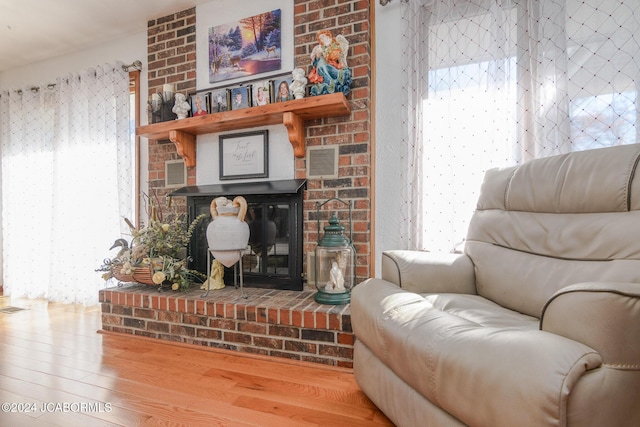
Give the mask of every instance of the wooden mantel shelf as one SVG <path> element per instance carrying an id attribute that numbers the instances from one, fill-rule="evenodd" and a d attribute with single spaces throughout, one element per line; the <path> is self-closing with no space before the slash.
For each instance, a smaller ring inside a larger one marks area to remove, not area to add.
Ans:
<path id="1" fill-rule="evenodd" d="M 197 135 L 249 128 L 277 124 L 284 124 L 288 131 L 289 140 L 293 147 L 295 156 L 300 158 L 305 156 L 305 121 L 320 118 L 344 116 L 351 114 L 350 106 L 343 93 L 336 93 L 289 101 L 202 116 L 164 122 L 141 126 L 136 129 L 136 135 L 152 139 L 169 139 L 176 145 L 179 155 L 183 157 L 188 168 L 196 165 L 195 147 Z"/>

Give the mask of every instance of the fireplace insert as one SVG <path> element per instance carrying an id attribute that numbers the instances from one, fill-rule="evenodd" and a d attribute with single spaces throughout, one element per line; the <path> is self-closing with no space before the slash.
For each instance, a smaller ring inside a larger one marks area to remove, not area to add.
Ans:
<path id="1" fill-rule="evenodd" d="M 173 192 L 171 196 L 185 196 L 187 201 L 188 218 L 190 222 L 200 214 L 209 212 L 212 200 L 220 196 L 231 198 L 241 195 L 247 200 L 248 208 L 245 220 L 249 224 L 250 234 L 249 243 L 243 255 L 243 277 L 245 286 L 289 290 L 302 290 L 303 237 L 302 233 L 303 215 L 302 211 L 303 199 L 303 192 L 306 187 L 306 180 L 288 180 L 194 186 L 184 187 Z M 193 235 L 189 249 L 191 260 L 189 267 L 206 274 L 207 270 L 207 251 L 206 228 L 211 220 L 200 222 Z M 225 281 L 227 285 L 233 284 L 233 273 L 236 266 L 225 269 Z"/>

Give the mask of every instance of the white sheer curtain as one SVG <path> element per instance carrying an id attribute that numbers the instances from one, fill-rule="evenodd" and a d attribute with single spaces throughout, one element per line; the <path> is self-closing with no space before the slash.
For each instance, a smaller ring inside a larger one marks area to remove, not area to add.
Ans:
<path id="1" fill-rule="evenodd" d="M 596 147 L 639 142 L 640 36 L 640 14 L 637 0 L 411 0 L 403 3 L 403 67 L 406 133 L 403 138 L 408 147 L 403 236 L 407 248 L 450 251 L 464 238 L 484 173 L 488 168 L 512 165 L 538 157 Z"/>
<path id="2" fill-rule="evenodd" d="M 122 70 L 121 64 L 106 65 L 58 78 L 54 86 L 6 91 L 0 94 L 0 146 L 2 174 L 2 210 L 3 284 L 6 293 L 12 296 L 47 299 L 53 301 L 91 305 L 97 303 L 98 289 L 105 284 L 95 270 L 108 255 L 108 247 L 124 231 L 122 217 L 131 215 L 132 162 L 129 132 L 129 74 Z"/>

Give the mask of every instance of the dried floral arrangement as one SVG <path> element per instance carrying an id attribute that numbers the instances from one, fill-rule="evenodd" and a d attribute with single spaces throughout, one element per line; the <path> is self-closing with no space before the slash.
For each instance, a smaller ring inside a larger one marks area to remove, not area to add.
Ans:
<path id="1" fill-rule="evenodd" d="M 156 196 L 153 192 L 150 196 L 146 196 L 150 213 L 148 224 L 140 227 L 135 227 L 129 219 L 124 219 L 131 232 L 131 243 L 123 238 L 117 239 L 110 249 L 120 248 L 118 252 L 114 257 L 105 259 L 102 266 L 96 270 L 103 272 L 102 277 L 106 280 L 113 278 L 121 282 L 137 282 L 157 285 L 161 287 L 169 287 L 173 290 L 187 290 L 194 281 L 205 281 L 206 276 L 197 271 L 187 268 L 187 246 L 198 223 L 211 215 L 205 213 L 197 217 L 187 226 L 184 216 L 171 215 L 165 219 Z"/>

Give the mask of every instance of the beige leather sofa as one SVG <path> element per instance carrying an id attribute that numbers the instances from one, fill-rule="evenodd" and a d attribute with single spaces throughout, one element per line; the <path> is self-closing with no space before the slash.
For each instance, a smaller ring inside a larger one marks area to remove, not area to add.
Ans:
<path id="1" fill-rule="evenodd" d="M 391 250 L 382 255 L 382 278 L 372 278 L 353 288 L 351 308 L 352 324 L 355 335 L 354 374 L 361 388 L 388 417 L 399 426 L 485 426 L 489 427 L 594 426 L 640 426 L 640 169 L 640 144 L 593 150 L 534 160 L 518 167 L 488 170 L 469 229 L 463 255 Z"/>

